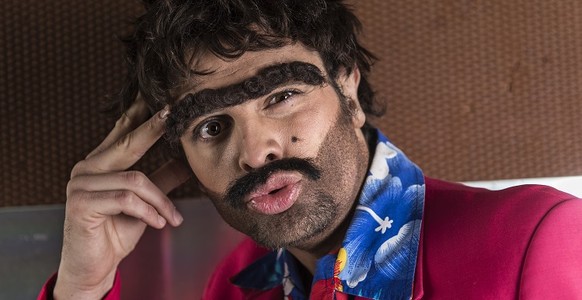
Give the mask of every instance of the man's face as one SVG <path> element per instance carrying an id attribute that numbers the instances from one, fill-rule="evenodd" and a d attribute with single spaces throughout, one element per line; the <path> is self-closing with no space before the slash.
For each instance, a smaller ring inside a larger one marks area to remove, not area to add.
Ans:
<path id="1" fill-rule="evenodd" d="M 360 78 L 357 70 L 350 75 L 341 75 L 337 82 L 346 98 L 340 97 L 331 84 L 319 55 L 297 43 L 276 49 L 247 53 L 235 60 L 225 61 L 209 54 L 194 66 L 198 70 L 213 70 L 211 74 L 196 77 L 195 88 L 183 93 L 193 95 L 189 101 L 183 100 L 175 104 L 194 117 L 187 120 L 180 138 L 186 157 L 202 188 L 212 200 L 219 213 L 234 228 L 248 235 L 267 247 L 296 247 L 302 249 L 310 249 L 325 241 L 343 223 L 350 212 L 367 170 L 368 154 L 365 140 L 361 131 L 365 117 L 358 104 L 356 93 Z M 341 100 L 345 107 L 357 108 L 351 114 L 342 109 Z"/>

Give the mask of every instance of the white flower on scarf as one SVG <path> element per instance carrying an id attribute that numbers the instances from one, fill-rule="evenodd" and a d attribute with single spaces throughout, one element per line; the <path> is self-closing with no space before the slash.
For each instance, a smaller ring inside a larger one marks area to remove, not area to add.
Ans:
<path id="1" fill-rule="evenodd" d="M 393 158 L 397 156 L 398 152 L 387 145 L 387 143 L 381 142 L 377 145 L 375 153 L 370 169 L 371 177 L 375 179 L 381 180 L 387 177 L 389 173 L 389 168 L 388 164 L 386 160 Z"/>
<path id="2" fill-rule="evenodd" d="M 287 298 L 290 295 L 294 287 L 295 287 L 293 283 L 290 278 L 290 274 L 288 266 L 286 262 L 284 264 L 284 273 L 283 284 L 284 294 Z"/>
<path id="3" fill-rule="evenodd" d="M 389 278 L 400 279 L 404 279 L 405 275 L 401 270 L 406 270 L 410 262 L 408 259 L 413 246 L 418 242 L 418 236 L 419 232 L 420 220 L 413 220 L 402 226 L 398 232 L 398 234 L 389 239 L 380 246 L 375 254 L 374 261 L 377 267 L 377 269 L 386 274 Z"/>
<path id="4" fill-rule="evenodd" d="M 387 216 L 383 219 L 375 213 L 372 209 L 362 205 L 359 205 L 355 208 L 369 213 L 379 225 L 375 230 L 377 232 L 381 232 L 383 235 L 386 231 L 386 230 L 391 228 L 394 221 L 395 220 L 389 220 L 391 219 Z"/>

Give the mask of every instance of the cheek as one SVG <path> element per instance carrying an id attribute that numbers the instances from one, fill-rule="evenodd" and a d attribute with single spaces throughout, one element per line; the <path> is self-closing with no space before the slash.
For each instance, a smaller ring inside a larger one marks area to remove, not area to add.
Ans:
<path id="1" fill-rule="evenodd" d="M 182 141 L 182 145 L 188 161 L 189 165 L 200 183 L 205 188 L 207 192 L 215 194 L 223 194 L 228 185 L 233 180 L 227 175 L 233 173 L 232 171 L 228 171 L 225 164 L 226 160 L 219 156 L 219 151 L 205 151 L 196 148 L 186 142 Z"/>
<path id="2" fill-rule="evenodd" d="M 339 104 L 337 99 L 324 93 L 314 100 L 319 102 L 317 105 L 313 105 L 301 111 L 288 123 L 289 133 L 288 137 L 291 144 L 289 148 L 293 153 L 288 153 L 287 156 L 308 157 L 315 157 L 322 145 L 329 131 L 334 124 L 339 110 Z"/>

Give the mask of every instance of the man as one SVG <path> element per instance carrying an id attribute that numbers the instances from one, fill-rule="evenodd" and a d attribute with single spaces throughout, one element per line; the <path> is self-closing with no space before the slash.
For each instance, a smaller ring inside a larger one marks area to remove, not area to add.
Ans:
<path id="1" fill-rule="evenodd" d="M 532 186 L 493 192 L 425 178 L 421 170 L 367 122 L 367 117 L 381 114 L 367 80 L 373 58 L 357 41 L 358 19 L 339 1 L 261 1 L 211 0 L 205 1 L 161 1 L 149 4 L 147 13 L 138 20 L 137 30 L 129 42 L 129 79 L 123 94 L 124 114 L 104 141 L 73 169 L 69 183 L 62 257 L 57 276 L 45 286 L 40 298 L 75 299 L 119 298 L 120 283 L 115 271 L 120 261 L 131 252 L 147 225 L 157 228 L 180 225 L 182 218 L 165 194 L 186 180 L 193 173 L 201 190 L 208 195 L 225 221 L 249 237 L 218 267 L 205 290 L 205 299 L 257 298 L 262 299 L 341 299 L 364 298 L 387 299 L 453 299 L 570 298 L 582 297 L 579 285 L 582 272 L 582 201 L 549 188 Z M 136 171 L 127 171 L 161 136 L 175 158 L 148 177 Z"/>

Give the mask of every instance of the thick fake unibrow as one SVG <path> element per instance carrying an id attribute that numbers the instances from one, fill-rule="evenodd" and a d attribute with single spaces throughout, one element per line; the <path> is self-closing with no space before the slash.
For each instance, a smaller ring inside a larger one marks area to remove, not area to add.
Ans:
<path id="1" fill-rule="evenodd" d="M 319 68 L 312 64 L 303 62 L 295 62 L 278 64 L 266 67 L 260 70 L 256 75 L 238 83 L 219 89 L 205 89 L 193 94 L 189 94 L 172 107 L 166 122 L 166 139 L 171 142 L 180 138 L 185 132 L 191 122 L 197 118 L 221 109 L 241 104 L 249 100 L 258 98 L 266 95 L 275 89 L 286 84 L 295 83 L 303 83 L 315 86 L 325 84 L 325 78 Z"/>

